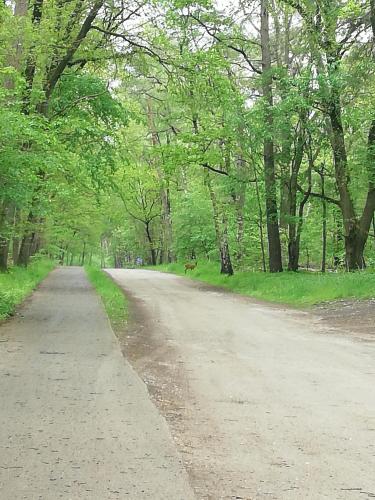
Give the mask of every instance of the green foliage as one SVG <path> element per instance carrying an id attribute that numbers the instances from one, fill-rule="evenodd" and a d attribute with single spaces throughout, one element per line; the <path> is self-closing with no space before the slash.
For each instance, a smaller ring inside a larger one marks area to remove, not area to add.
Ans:
<path id="1" fill-rule="evenodd" d="M 53 261 L 45 259 L 36 259 L 28 268 L 20 267 L 13 267 L 6 273 L 0 273 L 0 319 L 3 319 L 10 315 L 14 312 L 16 306 L 22 302 L 32 291 L 47 275 L 54 267 L 55 263 Z"/>
<path id="2" fill-rule="evenodd" d="M 353 218 L 359 223 L 374 171 L 373 153 L 367 141 L 374 114 L 375 65 L 371 53 L 373 35 L 368 21 L 368 4 L 354 0 L 338 3 L 301 0 L 298 4 L 303 16 L 296 13 L 296 2 L 269 2 L 272 100 L 264 99 L 259 1 L 250 9 L 241 1 L 236 9 L 209 1 L 165 0 L 146 3 L 133 11 L 124 2 L 107 4 L 97 12 L 94 23 L 82 41 L 77 38 L 94 2 L 74 0 L 64 3 L 42 2 L 41 19 L 35 19 L 35 5 L 22 15 L 15 15 L 13 3 L 1 4 L 0 95 L 0 245 L 24 240 L 30 236 L 64 263 L 99 262 L 103 265 L 132 266 L 137 258 L 165 262 L 175 259 L 217 259 L 226 243 L 236 271 L 260 270 L 267 259 L 266 189 L 264 174 L 264 143 L 271 140 L 275 174 L 272 187 L 279 218 L 284 269 L 288 264 L 288 250 L 298 231 L 301 265 L 320 269 L 322 258 L 322 227 L 327 224 L 327 269 L 345 253 L 345 223 Z M 346 147 L 345 174 L 339 183 L 328 127 L 333 96 L 337 95 L 344 136 L 338 142 Z M 342 196 L 337 188 L 347 181 L 354 214 L 344 218 L 339 204 L 321 202 L 322 174 L 324 178 L 324 189 L 331 202 Z M 367 265 L 375 263 L 375 247 L 370 236 L 364 255 Z M 50 93 L 54 71 L 64 65 Z M 298 215 L 307 191 L 310 195 Z"/>
<path id="3" fill-rule="evenodd" d="M 173 226 L 175 234 L 175 243 L 174 248 L 177 258 L 183 260 L 190 257 L 194 253 L 205 258 L 209 258 L 216 255 L 216 249 L 215 234 L 212 222 L 212 215 L 209 200 L 205 199 L 205 194 L 202 189 L 197 188 L 189 192 L 175 200 L 173 222 Z"/>
<path id="4" fill-rule="evenodd" d="M 128 117 L 127 112 L 118 100 L 113 97 L 107 87 L 105 81 L 96 76 L 89 73 L 83 73 L 79 74 L 68 74 L 62 78 L 56 90 L 51 107 L 51 113 L 57 115 L 76 115 L 83 118 L 86 114 L 87 118 L 94 117 L 108 126 L 125 125 Z"/>
<path id="5" fill-rule="evenodd" d="M 114 330 L 118 330 L 124 327 L 128 319 L 128 305 L 126 297 L 119 287 L 115 284 L 113 280 L 100 269 L 92 266 L 86 266 L 85 269 L 88 277 L 90 281 L 103 301 L 104 306 Z"/>

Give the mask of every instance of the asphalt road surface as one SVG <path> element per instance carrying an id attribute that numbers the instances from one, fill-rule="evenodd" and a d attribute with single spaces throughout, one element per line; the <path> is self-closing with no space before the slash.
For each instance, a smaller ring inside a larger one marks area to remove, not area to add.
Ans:
<path id="1" fill-rule="evenodd" d="M 119 345 L 110 327 L 101 303 L 80 268 L 60 268 L 52 273 L 21 309 L 17 317 L 4 323 L 0 329 L 0 500 L 56 500 L 60 498 L 76 500 L 134 499 L 183 500 L 193 498 L 187 475 L 165 421 L 150 400 L 145 385 L 123 358 Z"/>
<path id="2" fill-rule="evenodd" d="M 133 326 L 122 339 L 123 350 L 148 385 L 151 396 L 166 418 L 178 446 L 198 498 L 281 499 L 363 499 L 375 497 L 375 344 L 322 330 L 313 315 L 280 307 L 269 306 L 232 294 L 222 292 L 176 276 L 145 270 L 109 270 L 110 275 L 132 296 Z"/>

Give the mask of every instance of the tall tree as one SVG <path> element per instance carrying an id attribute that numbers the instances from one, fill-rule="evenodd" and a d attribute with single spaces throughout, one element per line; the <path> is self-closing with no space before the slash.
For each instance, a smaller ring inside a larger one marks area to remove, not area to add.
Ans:
<path id="1" fill-rule="evenodd" d="M 283 271 L 282 262 L 280 236 L 279 231 L 278 206 L 276 196 L 276 186 L 275 163 L 273 133 L 274 135 L 272 110 L 273 104 L 272 75 L 271 54 L 269 28 L 269 4 L 268 0 L 261 0 L 261 41 L 262 63 L 262 90 L 265 101 L 265 136 L 263 149 L 264 161 L 264 170 L 266 201 L 267 230 L 268 234 L 269 260 L 269 268 L 271 272 L 279 272 Z"/>

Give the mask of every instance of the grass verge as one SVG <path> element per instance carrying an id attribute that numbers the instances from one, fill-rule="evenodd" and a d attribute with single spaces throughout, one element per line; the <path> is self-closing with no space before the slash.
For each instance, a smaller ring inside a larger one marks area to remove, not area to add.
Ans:
<path id="1" fill-rule="evenodd" d="M 0 273 L 0 320 L 5 318 L 13 314 L 16 306 L 22 302 L 49 273 L 53 269 L 55 265 L 53 261 L 45 259 L 42 259 L 32 262 L 27 268 L 23 267 L 14 267 L 5 273 Z"/>
<path id="2" fill-rule="evenodd" d="M 126 297 L 122 291 L 111 278 L 100 269 L 92 266 L 86 266 L 85 268 L 88 278 L 102 299 L 106 312 L 110 320 L 112 326 L 115 331 L 119 331 L 126 325 L 128 318 L 128 303 Z"/>
<path id="3" fill-rule="evenodd" d="M 190 278 L 229 289 L 235 292 L 256 298 L 269 301 L 288 304 L 301 307 L 308 306 L 327 301 L 352 298 L 357 299 L 375 298 L 375 273 L 370 271 L 354 273 L 346 273 L 342 272 L 336 273 L 300 272 L 296 273 L 288 272 L 276 274 L 257 272 L 238 272 L 233 276 L 220 275 L 220 265 L 216 263 L 199 263 L 196 269 L 186 274 Z M 170 264 L 157 266 L 151 269 L 168 272 L 184 276 L 184 264 Z"/>

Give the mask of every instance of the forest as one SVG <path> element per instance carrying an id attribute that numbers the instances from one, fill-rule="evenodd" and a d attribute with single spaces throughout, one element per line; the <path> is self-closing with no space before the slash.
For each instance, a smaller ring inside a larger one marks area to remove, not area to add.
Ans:
<path id="1" fill-rule="evenodd" d="M 241 1 L 137 0 L 5 0 L 0 7 L 0 103 L 0 270 L 5 271 L 11 266 L 26 266 L 38 255 L 50 256 L 63 265 L 82 265 L 96 261 L 103 267 L 130 267 L 140 263 L 149 265 L 212 261 L 227 276 L 239 270 L 277 272 L 303 269 L 357 271 L 375 265 L 375 0 L 245 0 Z"/>

